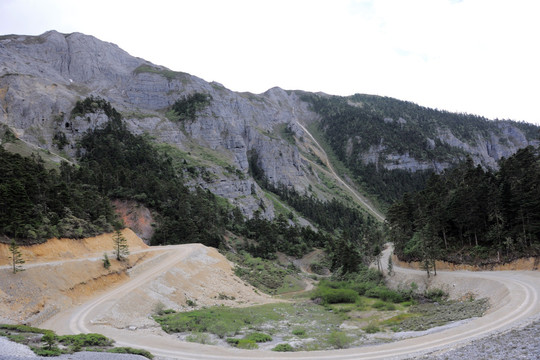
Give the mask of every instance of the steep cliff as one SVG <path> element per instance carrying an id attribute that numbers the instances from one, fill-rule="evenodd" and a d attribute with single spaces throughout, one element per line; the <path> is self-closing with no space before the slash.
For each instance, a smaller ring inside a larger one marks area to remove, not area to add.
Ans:
<path id="1" fill-rule="evenodd" d="M 308 189 L 324 200 L 350 191 L 340 185 L 329 168 L 324 166 L 325 159 L 320 148 L 303 125 L 321 122 L 321 117 L 303 97 L 305 93 L 273 88 L 262 94 L 236 93 L 215 82 L 210 83 L 189 74 L 174 71 L 130 55 L 117 46 L 80 33 L 66 34 L 50 31 L 39 36 L 8 35 L 0 37 L 0 122 L 26 146 L 39 149 L 54 162 L 62 158 L 73 160 L 77 151 L 76 142 L 87 130 L 102 126 L 109 118 L 103 111 L 73 115 L 73 109 L 77 101 L 91 96 L 104 98 L 120 111 L 131 132 L 151 135 L 156 142 L 170 145 L 186 154 L 204 170 L 205 176 L 196 176 L 190 181 L 228 199 L 250 216 L 258 209 L 268 218 L 274 217 L 274 205 L 250 175 L 250 162 L 263 172 L 270 183 L 293 187 L 302 193 Z M 500 124 L 500 133 L 483 133 L 472 145 L 443 124 L 439 126 L 436 137 L 424 139 L 427 152 L 438 144 L 470 154 L 480 163 L 495 167 L 497 159 L 531 143 L 523 131 L 511 124 Z M 392 151 L 391 139 L 379 137 L 378 143 L 353 155 L 366 164 L 376 164 L 388 169 L 399 169 L 413 172 L 423 169 L 442 170 L 452 162 L 426 159 L 407 149 Z M 178 100 L 195 93 L 206 94 L 212 101 L 198 112 L 196 118 L 178 121 L 171 112 L 171 106 Z M 365 133 L 355 134 L 341 144 L 350 155 L 371 136 L 378 136 L 375 127 L 372 134 Z M 398 130 L 406 126 L 410 119 L 405 115 L 390 112 L 381 122 Z M 358 99 L 348 100 L 352 107 L 361 105 Z M 11 142 L 3 136 L 3 146 Z"/>
<path id="2" fill-rule="evenodd" d="M 303 191 L 311 181 L 306 179 L 306 164 L 302 160 L 298 149 L 275 133 L 276 126 L 310 121 L 316 117 L 296 95 L 276 88 L 259 95 L 231 92 L 218 83 L 208 83 L 194 76 L 165 68 L 131 56 L 116 46 L 79 33 L 65 34 L 51 31 L 37 37 L 12 35 L 0 37 L 0 122 L 7 125 L 19 139 L 50 152 L 73 158 L 76 152 L 76 140 L 88 130 L 102 125 L 109 119 L 102 111 L 73 117 L 71 112 L 77 100 L 93 95 L 107 99 L 121 112 L 131 131 L 138 134 L 147 133 L 159 142 L 170 144 L 200 160 L 213 176 L 198 179 L 194 182 L 232 201 L 241 207 L 246 214 L 252 215 L 255 210 L 262 209 L 267 217 L 273 217 L 273 206 L 249 175 L 249 154 L 257 154 L 258 165 L 273 184 L 281 183 Z M 193 93 L 209 94 L 212 100 L 209 106 L 199 113 L 195 120 L 179 122 L 169 118 L 167 112 L 176 100 Z M 57 138 L 65 139 L 60 150 Z"/>

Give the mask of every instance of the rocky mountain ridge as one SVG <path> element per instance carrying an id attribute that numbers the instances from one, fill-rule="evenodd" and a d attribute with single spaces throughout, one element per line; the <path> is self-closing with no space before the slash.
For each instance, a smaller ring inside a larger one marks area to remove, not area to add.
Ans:
<path id="1" fill-rule="evenodd" d="M 159 143 L 168 144 L 190 156 L 194 162 L 205 167 L 209 176 L 194 178 L 192 182 L 228 199 L 250 217 L 258 209 L 267 218 L 274 217 L 274 204 L 250 175 L 250 161 L 254 161 L 271 183 L 292 187 L 301 192 L 311 189 L 317 197 L 328 198 L 335 196 L 335 192 L 325 179 L 333 177 L 317 154 L 318 147 L 298 124 L 307 125 L 317 123 L 321 117 L 310 109 L 310 104 L 302 100 L 302 93 L 273 88 L 262 94 L 236 93 L 215 82 L 209 83 L 195 76 L 171 70 L 130 55 L 117 46 L 80 33 L 64 34 L 51 30 L 39 36 L 9 35 L 0 37 L 0 124 L 19 139 L 46 152 L 55 153 L 72 160 L 76 153 L 76 142 L 85 131 L 103 125 L 109 118 L 102 112 L 73 116 L 71 112 L 77 100 L 92 96 L 104 98 L 120 111 L 130 131 L 137 134 L 147 133 Z M 506 140 L 502 141 L 500 135 L 492 134 L 475 146 L 467 144 L 451 133 L 441 130 L 439 140 L 470 153 L 477 163 L 493 166 L 500 157 L 506 156 L 531 143 L 520 129 L 508 125 L 503 131 Z M 381 158 L 380 149 L 372 148 L 362 156 L 365 162 L 375 161 L 389 169 L 397 168 L 412 171 L 427 168 L 441 169 L 449 165 L 444 163 L 426 163 L 406 153 L 397 153 Z M 194 93 L 204 93 L 211 97 L 210 105 L 198 112 L 195 120 L 177 121 L 170 114 L 170 108 L 177 100 Z M 61 147 L 54 140 L 59 137 L 65 138 L 66 144 Z M 4 135 L 3 146 L 8 142 Z"/>

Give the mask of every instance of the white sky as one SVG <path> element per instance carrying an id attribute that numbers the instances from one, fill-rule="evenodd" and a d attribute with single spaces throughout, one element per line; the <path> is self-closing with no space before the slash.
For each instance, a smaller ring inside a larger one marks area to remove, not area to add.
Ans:
<path id="1" fill-rule="evenodd" d="M 393 97 L 440 109 L 478 114 L 490 118 L 521 120 L 540 124 L 540 2 L 535 0 L 214 0 L 143 1 L 97 0 L 88 1 L 66 0 L 0 0 L 0 34 L 21 34 L 36 35 L 52 29 L 65 33 L 82 32 L 116 44 L 131 54 L 177 71 L 183 71 L 210 81 L 216 81 L 233 90 L 260 93 L 274 86 L 340 95 L 366 93 Z"/>

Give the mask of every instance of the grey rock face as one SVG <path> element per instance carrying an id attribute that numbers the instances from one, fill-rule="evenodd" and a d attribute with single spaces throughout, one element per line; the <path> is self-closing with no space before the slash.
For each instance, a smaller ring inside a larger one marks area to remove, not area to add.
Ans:
<path id="1" fill-rule="evenodd" d="M 241 206 L 246 215 L 262 209 L 266 217 L 273 217 L 272 205 L 248 174 L 250 157 L 256 155 L 257 164 L 271 183 L 293 187 L 301 192 L 310 185 L 308 164 L 297 147 L 280 137 L 280 130 L 286 128 L 299 139 L 311 140 L 299 124 L 308 124 L 319 119 L 300 98 L 298 93 L 273 88 L 260 95 L 233 92 L 216 83 L 210 83 L 189 74 L 174 71 L 131 56 L 117 46 L 80 33 L 66 34 L 51 31 L 39 36 L 0 36 L 0 123 L 8 126 L 20 139 L 50 151 L 59 152 L 52 140 L 56 133 L 64 133 L 69 143 L 63 150 L 67 156 L 74 156 L 76 141 L 87 131 L 103 125 L 108 120 L 104 113 L 98 113 L 72 118 L 70 113 L 77 100 L 93 95 L 102 97 L 111 102 L 124 116 L 129 130 L 136 134 L 150 133 L 158 142 L 166 143 L 187 152 L 197 149 L 207 149 L 222 156 L 221 163 L 207 164 L 214 175 L 212 180 L 199 179 L 197 183 Z M 493 167 L 500 158 L 511 154 L 529 143 L 522 132 L 508 124 L 501 124 L 501 133 L 478 139 L 475 146 L 463 142 L 450 132 L 441 130 L 438 140 L 471 153 L 476 162 Z M 425 163 L 407 154 L 380 155 L 385 145 L 381 142 L 380 146 L 369 149 L 358 161 L 371 162 L 389 169 L 404 169 L 411 171 L 429 168 L 444 169 L 448 164 Z M 165 115 L 175 101 L 196 91 L 212 96 L 211 104 L 199 113 L 197 119 L 180 122 L 172 121 Z M 386 122 L 402 126 L 407 120 L 386 118 Z M 426 145 L 435 146 L 435 139 L 426 139 Z M 360 136 L 345 146 L 352 146 L 354 141 L 361 142 Z M 225 166 L 239 171 L 223 171 Z"/>
<path id="2" fill-rule="evenodd" d="M 0 121 L 10 127 L 20 139 L 56 152 L 52 139 L 59 132 L 65 134 L 69 144 L 63 149 L 66 154 L 73 157 L 75 153 L 75 143 L 86 131 L 102 126 L 108 119 L 103 112 L 72 118 L 70 113 L 77 100 L 93 95 L 105 98 L 124 114 L 129 130 L 137 134 L 147 133 L 155 137 L 157 141 L 170 144 L 186 151 L 194 144 L 225 154 L 231 166 L 238 169 L 241 174 L 247 174 L 249 166 L 248 153 L 259 154 L 259 166 L 273 183 L 283 183 L 303 189 L 305 181 L 300 180 L 304 173 L 298 150 L 286 142 L 275 137 L 275 125 L 309 121 L 314 116 L 295 94 L 289 94 L 278 88 L 272 89 L 261 95 L 235 93 L 216 83 L 211 84 L 191 75 L 170 70 L 131 56 L 116 46 L 79 33 L 65 34 L 51 31 L 37 37 L 16 35 L 0 37 Z M 215 167 L 213 171 L 219 179 L 200 185 L 241 205 L 245 213 L 250 215 L 262 205 L 268 218 L 273 216 L 272 204 L 267 201 L 254 181 L 243 176 L 226 174 Z M 197 92 L 207 93 L 212 97 L 211 105 L 200 113 L 196 120 L 179 123 L 169 120 L 165 115 L 166 110 L 179 98 Z"/>

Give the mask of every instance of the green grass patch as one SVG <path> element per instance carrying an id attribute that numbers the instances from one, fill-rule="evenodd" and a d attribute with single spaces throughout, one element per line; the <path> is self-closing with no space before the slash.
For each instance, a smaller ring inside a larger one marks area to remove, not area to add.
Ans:
<path id="1" fill-rule="evenodd" d="M 262 343 L 272 341 L 272 337 L 269 335 L 264 333 L 256 332 L 254 333 L 252 333 L 247 336 L 246 335 L 246 339 L 251 340 L 257 343 Z"/>
<path id="2" fill-rule="evenodd" d="M 133 71 L 135 74 L 146 73 L 152 73 L 160 75 L 170 80 L 176 79 L 178 78 L 183 80 L 181 81 L 187 80 L 188 74 L 182 72 L 178 72 L 166 69 L 164 69 L 153 66 L 146 64 L 142 64 Z"/>
<path id="3" fill-rule="evenodd" d="M 58 356 L 64 354 L 69 354 L 81 351 L 111 352 L 141 355 L 146 357 L 152 360 L 153 356 L 149 351 L 130 348 L 117 348 L 113 347 L 114 341 L 108 338 L 103 335 L 94 333 L 58 336 L 53 331 L 24 325 L 16 325 L 0 324 L 0 336 L 4 336 L 15 342 L 29 346 L 34 353 L 40 356 Z M 44 334 L 40 337 L 35 334 Z"/>
<path id="4" fill-rule="evenodd" d="M 297 275 L 295 270 L 288 268 L 282 266 L 276 262 L 255 257 L 244 251 L 237 254 L 228 253 L 227 258 L 237 264 L 235 268 L 235 274 L 250 284 L 266 293 L 275 295 L 303 289 L 303 284 Z"/>
<path id="5" fill-rule="evenodd" d="M 363 328 L 364 331 L 369 334 L 373 334 L 381 331 L 381 330 L 377 325 L 373 324 L 369 324 L 369 325 Z"/>
<path id="6" fill-rule="evenodd" d="M 319 286 L 312 295 L 311 297 L 313 300 L 317 299 L 321 299 L 323 304 L 351 303 L 356 303 L 359 297 L 358 293 L 351 289 L 343 289 L 345 288 L 334 289 L 329 287 Z"/>
<path id="7" fill-rule="evenodd" d="M 288 293 L 300 291 L 304 289 L 305 288 L 305 284 L 298 276 L 289 274 L 285 276 L 283 284 L 277 289 L 276 290 L 276 295 L 286 294 Z"/>
<path id="8" fill-rule="evenodd" d="M 294 351 L 294 349 L 290 344 L 286 343 L 276 345 L 273 349 L 272 347 L 272 351 L 281 352 L 290 352 Z"/>
<path id="9" fill-rule="evenodd" d="M 57 341 L 65 345 L 69 345 L 77 347 L 104 347 L 111 346 L 115 342 L 108 338 L 103 335 L 94 333 L 88 333 L 90 334 L 66 335 L 57 337 Z"/>
<path id="10" fill-rule="evenodd" d="M 205 309 L 160 316 L 156 316 L 155 320 L 162 326 L 163 330 L 169 333 L 182 332 L 209 332 L 223 338 L 227 336 L 233 336 L 240 332 L 243 327 L 259 325 L 265 322 L 279 319 L 279 313 L 275 311 L 272 306 L 265 305 L 256 307 L 242 308 L 233 308 L 217 306 Z"/>

